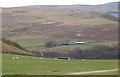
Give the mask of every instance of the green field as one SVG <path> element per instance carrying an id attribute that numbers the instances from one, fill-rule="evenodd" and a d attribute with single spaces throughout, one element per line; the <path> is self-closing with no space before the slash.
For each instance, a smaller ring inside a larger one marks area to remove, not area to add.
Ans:
<path id="1" fill-rule="evenodd" d="M 0 76 L 2 76 L 2 54 L 0 52 Z"/>
<path id="2" fill-rule="evenodd" d="M 79 60 L 59 60 L 43 58 L 41 61 L 39 57 L 24 56 L 14 55 L 6 54 L 1 55 L 3 56 L 3 64 L 2 62 L 3 66 L 2 71 L 3 71 L 3 75 L 68 75 L 74 72 L 82 72 L 89 71 L 106 70 L 117 69 L 118 67 L 118 61 L 116 60 L 83 60 L 85 61 Z M 117 71 L 113 71 L 113 72 L 94 73 L 96 76 L 96 74 L 99 75 L 99 74 L 102 75 L 116 75 L 118 74 Z M 19 60 L 13 60 L 12 58 L 16 56 L 20 58 Z"/>

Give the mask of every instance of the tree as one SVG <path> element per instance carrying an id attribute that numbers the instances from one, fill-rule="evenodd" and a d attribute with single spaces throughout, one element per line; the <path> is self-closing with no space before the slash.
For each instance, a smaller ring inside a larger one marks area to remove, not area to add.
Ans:
<path id="1" fill-rule="evenodd" d="M 53 41 L 48 41 L 47 43 L 46 41 L 45 47 L 53 47 L 57 46 L 57 43 Z"/>

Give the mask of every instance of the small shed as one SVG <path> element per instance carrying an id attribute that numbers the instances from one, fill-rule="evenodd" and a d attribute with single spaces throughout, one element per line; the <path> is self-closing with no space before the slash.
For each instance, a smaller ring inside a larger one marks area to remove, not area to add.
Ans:
<path id="1" fill-rule="evenodd" d="M 71 58 L 69 57 L 59 57 L 56 59 L 62 59 L 67 60 L 71 60 Z"/>

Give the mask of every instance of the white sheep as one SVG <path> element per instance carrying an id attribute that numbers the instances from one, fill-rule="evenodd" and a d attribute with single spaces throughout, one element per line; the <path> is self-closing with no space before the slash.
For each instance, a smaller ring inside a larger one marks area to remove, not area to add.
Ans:
<path id="1" fill-rule="evenodd" d="M 18 58 L 20 57 L 16 57 L 16 60 L 20 59 Z"/>
<path id="2" fill-rule="evenodd" d="M 14 60 L 15 58 L 16 57 L 11 58 Z"/>
<path id="3" fill-rule="evenodd" d="M 20 57 L 14 57 L 11 59 L 16 60 L 20 59 L 18 58 Z"/>

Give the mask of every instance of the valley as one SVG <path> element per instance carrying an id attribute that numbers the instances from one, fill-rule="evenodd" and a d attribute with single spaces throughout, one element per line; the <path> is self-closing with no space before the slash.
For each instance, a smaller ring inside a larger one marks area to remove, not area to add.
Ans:
<path id="1" fill-rule="evenodd" d="M 3 75 L 45 75 L 43 74 L 50 75 L 70 75 L 73 73 L 79 73 L 90 72 L 89 75 L 118 75 L 118 53 L 118 26 L 119 28 L 118 21 L 118 14 L 117 16 L 118 10 L 117 3 L 112 2 L 114 3 L 110 3 L 101 5 L 71 5 L 51 6 L 48 5 L 44 6 L 35 5 L 31 6 L 27 6 L 10 8 L 2 8 L 2 13 L 0 13 L 1 16 L 2 14 L 2 38 L 0 42 L 0 46 L 2 46 L 2 52 L 3 71 Z M 69 58 L 72 60 L 57 59 L 59 58 Z M 109 72 L 97 72 L 97 74 L 96 71 L 103 71 L 106 70 Z M 20 59 L 18 59 L 14 60 L 13 57 L 16 57 Z M 117 69 L 117 70 L 113 71 L 109 71 L 115 69 Z M 92 71 L 95 72 L 95 73 L 91 73 Z M 80 43 L 85 43 L 83 44 L 78 44 Z"/>

